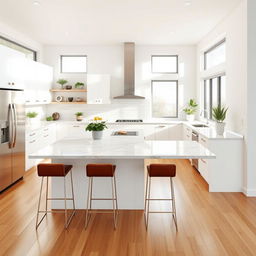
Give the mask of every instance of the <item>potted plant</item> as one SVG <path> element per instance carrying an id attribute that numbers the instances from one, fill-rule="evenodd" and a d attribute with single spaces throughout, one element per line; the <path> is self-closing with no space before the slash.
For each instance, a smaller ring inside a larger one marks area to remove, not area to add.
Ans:
<path id="1" fill-rule="evenodd" d="M 53 117 L 51 116 L 47 116 L 46 119 L 46 121 L 53 121 Z"/>
<path id="2" fill-rule="evenodd" d="M 64 89 L 64 86 L 67 82 L 68 84 L 68 81 L 64 79 L 60 79 L 56 82 L 61 85 L 61 89 Z"/>
<path id="3" fill-rule="evenodd" d="M 217 135 L 223 135 L 225 127 L 225 125 L 224 121 L 226 117 L 226 115 L 228 108 L 222 107 L 220 104 L 219 106 L 212 108 L 212 114 L 213 118 L 216 122 L 215 127 L 216 127 L 216 131 Z"/>
<path id="4" fill-rule="evenodd" d="M 77 89 L 80 89 L 84 87 L 84 83 L 80 82 L 77 82 L 75 85 L 76 90 Z"/>
<path id="5" fill-rule="evenodd" d="M 83 113 L 81 112 L 77 112 L 76 114 L 75 112 L 76 118 L 77 121 L 82 121 L 83 119 Z"/>
<path id="6" fill-rule="evenodd" d="M 97 121 L 95 122 L 89 123 L 85 130 L 88 131 L 92 131 L 92 136 L 94 140 L 100 140 L 102 137 L 104 128 L 105 129 L 107 129 L 107 127 L 104 121 L 98 122 Z"/>
<path id="7" fill-rule="evenodd" d="M 183 110 L 186 114 L 186 118 L 189 122 L 193 122 L 195 118 L 195 114 L 197 110 L 197 107 L 198 105 L 194 99 L 190 99 L 188 103 L 186 108 L 183 109 Z"/>
<path id="8" fill-rule="evenodd" d="M 37 118 L 38 113 L 36 112 L 27 112 L 26 117 L 28 117 L 28 119 L 30 123 L 30 124 L 34 123 L 36 116 Z"/>

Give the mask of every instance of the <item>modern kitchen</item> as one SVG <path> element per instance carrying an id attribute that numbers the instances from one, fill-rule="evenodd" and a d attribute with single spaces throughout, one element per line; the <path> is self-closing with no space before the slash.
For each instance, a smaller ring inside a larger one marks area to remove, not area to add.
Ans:
<path id="1" fill-rule="evenodd" d="M 256 66 L 256 21 L 254 14 L 256 3 L 252 0 L 176 0 L 155 2 L 151 1 L 113 1 L 106 3 L 76 0 L 72 1 L 17 1 L 11 0 L 0 5 L 0 183 L 0 255 L 254 255 L 256 235 L 256 211 L 255 136 L 256 122 L 252 117 L 255 106 L 254 70 Z"/>

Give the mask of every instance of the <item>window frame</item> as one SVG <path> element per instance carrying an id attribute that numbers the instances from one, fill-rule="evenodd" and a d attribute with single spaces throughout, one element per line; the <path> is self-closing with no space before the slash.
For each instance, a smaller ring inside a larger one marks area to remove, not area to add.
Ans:
<path id="1" fill-rule="evenodd" d="M 34 50 L 25 46 L 14 41 L 0 35 L 0 39 L 4 40 L 15 45 L 20 47 L 31 52 L 33 55 L 33 60 L 36 61 L 37 61 L 37 56 L 38 58 L 37 53 L 38 52 Z"/>
<path id="2" fill-rule="evenodd" d="M 221 78 L 227 75 L 225 74 L 227 73 L 222 73 L 217 75 L 209 77 L 203 79 L 203 98 L 204 100 L 203 104 L 204 118 L 206 118 L 212 120 L 212 107 L 213 109 L 212 100 L 213 95 L 212 90 L 213 79 L 217 79 L 218 94 L 217 96 L 218 106 L 221 106 L 222 102 L 221 101 Z M 209 107 L 210 111 L 209 116 L 208 118 L 207 115 L 206 111 L 208 111 L 206 107 L 206 96 L 207 98 L 206 91 L 206 84 L 209 79 Z"/>
<path id="3" fill-rule="evenodd" d="M 208 70 L 207 67 L 207 54 L 211 52 L 217 48 L 221 45 L 225 43 L 226 43 L 226 38 L 223 39 L 212 46 L 208 49 L 209 50 L 204 51 L 204 70 Z"/>
<path id="4" fill-rule="evenodd" d="M 88 72 L 88 56 L 84 54 L 85 55 L 72 55 L 67 54 L 63 55 L 60 55 L 60 73 L 67 74 L 87 74 Z M 62 68 L 63 58 L 64 57 L 86 57 L 86 71 L 84 72 L 63 72 Z"/>
<path id="5" fill-rule="evenodd" d="M 178 84 L 178 80 L 151 80 L 151 112 L 152 118 L 178 118 L 179 110 L 178 108 L 179 104 L 179 94 L 178 90 L 179 88 Z M 153 83 L 156 82 L 175 82 L 176 84 L 176 115 L 174 116 L 169 116 L 157 117 L 153 117 Z"/>
<path id="6" fill-rule="evenodd" d="M 151 73 L 156 74 L 178 74 L 179 72 L 179 64 L 178 66 L 179 60 L 179 56 L 177 55 L 151 55 Z M 154 72 L 153 69 L 153 58 L 156 57 L 175 57 L 176 59 L 176 72 Z"/>

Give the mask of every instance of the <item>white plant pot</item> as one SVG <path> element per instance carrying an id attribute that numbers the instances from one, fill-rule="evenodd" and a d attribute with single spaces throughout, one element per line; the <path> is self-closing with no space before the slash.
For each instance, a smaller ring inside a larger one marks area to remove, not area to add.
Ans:
<path id="1" fill-rule="evenodd" d="M 190 122 L 193 122 L 195 119 L 195 115 L 193 114 L 188 115 L 187 113 L 186 118 L 186 120 Z"/>
<path id="2" fill-rule="evenodd" d="M 223 135 L 224 133 L 225 127 L 225 123 L 223 122 L 216 122 L 215 125 L 217 135 Z"/>
<path id="3" fill-rule="evenodd" d="M 102 138 L 103 132 L 104 131 L 92 131 L 92 134 L 93 140 L 100 140 Z"/>

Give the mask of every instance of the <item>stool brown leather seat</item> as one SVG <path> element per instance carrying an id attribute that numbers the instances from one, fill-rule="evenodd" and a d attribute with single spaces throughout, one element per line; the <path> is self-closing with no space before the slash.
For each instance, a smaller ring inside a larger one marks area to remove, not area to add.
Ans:
<path id="1" fill-rule="evenodd" d="M 88 178 L 89 176 L 88 194 L 87 199 L 87 207 L 86 214 L 85 229 L 88 226 L 90 218 L 90 214 L 93 210 L 92 209 L 92 201 L 95 200 L 112 200 L 113 202 L 113 211 L 109 212 L 104 211 L 104 213 L 113 213 L 114 221 L 114 229 L 116 229 L 117 223 L 118 206 L 117 201 L 117 194 L 116 185 L 115 172 L 116 166 L 111 164 L 89 164 L 87 165 L 86 166 L 86 174 Z M 93 190 L 92 185 L 93 187 L 93 178 L 95 177 L 110 177 L 112 182 L 112 198 L 92 198 L 92 194 Z M 93 211 L 96 212 L 103 212 L 101 211 Z"/>
<path id="2" fill-rule="evenodd" d="M 65 228 L 67 228 L 71 221 L 75 213 L 74 191 L 73 187 L 72 170 L 72 165 L 67 165 L 55 163 L 48 164 L 44 163 L 37 165 L 37 170 L 39 178 L 40 176 L 41 178 L 42 176 L 40 193 L 38 206 L 36 224 L 36 230 L 46 215 L 50 212 L 55 212 L 53 211 L 48 211 L 48 209 L 47 205 L 49 200 L 64 200 L 65 208 L 64 212 L 65 214 Z M 51 177 L 63 177 L 64 179 L 64 198 L 49 198 L 48 195 L 48 178 Z M 40 210 L 40 207 L 42 192 L 44 177 L 46 177 L 46 202 L 45 210 Z M 70 176 L 71 186 L 72 197 L 71 198 L 67 198 L 66 193 L 66 177 L 69 172 L 70 172 Z M 67 206 L 67 200 L 72 200 L 73 204 L 73 210 L 69 218 L 68 219 Z M 38 223 L 39 213 L 44 213 L 44 214 L 40 221 Z M 64 211 L 57 211 L 59 213 Z"/>
<path id="3" fill-rule="evenodd" d="M 177 230 L 178 230 L 177 223 L 176 211 L 175 200 L 174 190 L 172 178 L 176 176 L 176 165 L 172 164 L 150 164 L 147 168 L 147 177 L 146 186 L 145 201 L 144 214 L 145 218 L 146 230 L 148 227 L 149 213 L 171 213 L 173 217 L 176 229 Z M 152 176 L 153 177 L 163 177 L 170 178 L 171 198 L 164 198 L 166 199 L 160 198 L 154 198 L 154 199 L 150 197 L 151 181 Z M 159 212 L 155 211 L 150 211 L 149 207 L 151 206 L 149 204 L 151 200 L 158 201 L 156 200 L 163 201 L 171 201 L 172 203 L 172 211 L 163 211 Z"/>

